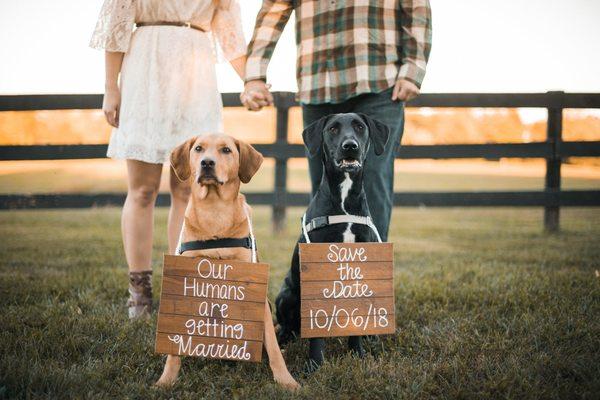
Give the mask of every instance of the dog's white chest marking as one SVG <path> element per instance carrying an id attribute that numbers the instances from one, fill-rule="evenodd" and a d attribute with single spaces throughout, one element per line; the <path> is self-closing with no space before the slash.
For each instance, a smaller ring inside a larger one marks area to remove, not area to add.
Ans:
<path id="1" fill-rule="evenodd" d="M 345 179 L 341 182 L 340 186 L 341 198 L 341 207 L 343 211 L 347 214 L 344 204 L 350 190 L 352 186 L 353 182 L 348 173 L 344 173 Z"/>
<path id="2" fill-rule="evenodd" d="M 344 173 L 345 178 L 340 185 L 341 199 L 341 207 L 344 213 L 348 214 L 345 208 L 344 203 L 352 186 L 353 182 L 348 173 Z M 355 243 L 355 235 L 351 232 L 352 223 L 348 223 L 347 227 L 343 234 L 343 241 L 346 243 Z"/>
<path id="3" fill-rule="evenodd" d="M 343 242 L 346 243 L 354 243 L 355 241 L 355 235 L 352 233 L 351 228 L 353 224 L 352 223 L 348 223 L 347 227 L 343 234 Z"/>

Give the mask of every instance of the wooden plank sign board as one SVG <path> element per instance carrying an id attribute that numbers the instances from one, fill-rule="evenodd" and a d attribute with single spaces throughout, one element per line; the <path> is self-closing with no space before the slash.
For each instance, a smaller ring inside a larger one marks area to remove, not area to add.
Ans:
<path id="1" fill-rule="evenodd" d="M 265 305 L 269 270 L 269 264 L 181 256 L 165 255 L 155 349 L 156 353 L 256 362 L 261 361 L 263 342 Z"/>
<path id="2" fill-rule="evenodd" d="M 390 334 L 395 332 L 395 309 L 393 279 L 393 243 L 299 243 L 301 291 L 301 338 L 320 337 L 376 335 L 376 334 Z"/>

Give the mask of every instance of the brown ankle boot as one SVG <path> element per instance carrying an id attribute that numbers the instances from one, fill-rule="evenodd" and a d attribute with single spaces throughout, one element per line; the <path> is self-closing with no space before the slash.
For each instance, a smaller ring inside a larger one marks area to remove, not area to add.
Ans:
<path id="1" fill-rule="evenodd" d="M 130 296 L 127 303 L 130 319 L 136 319 L 142 317 L 150 317 L 152 310 L 152 270 L 147 271 L 133 272 L 129 272 L 129 292 Z"/>

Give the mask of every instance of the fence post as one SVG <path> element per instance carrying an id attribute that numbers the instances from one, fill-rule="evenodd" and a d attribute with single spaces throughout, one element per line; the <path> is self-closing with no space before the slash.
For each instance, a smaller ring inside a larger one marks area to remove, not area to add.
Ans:
<path id="1" fill-rule="evenodd" d="M 544 227 L 546 232 L 556 232 L 559 228 L 559 222 L 560 210 L 558 202 L 561 186 L 561 165 L 562 161 L 559 155 L 559 150 L 562 140 L 562 96 L 565 92 L 548 92 L 551 101 L 547 111 L 548 112 L 546 141 L 552 146 L 552 154 L 546 160 L 545 192 L 553 194 L 550 199 L 556 199 L 556 203 L 551 200 L 551 204 L 545 206 L 544 213 Z"/>
<path id="2" fill-rule="evenodd" d="M 278 152 L 275 156 L 274 187 L 274 199 L 272 207 L 272 216 L 273 228 L 275 232 L 280 232 L 285 229 L 286 209 L 287 177 L 287 155 Z M 288 144 L 288 131 L 289 109 L 291 105 L 290 93 L 274 93 L 274 99 L 276 110 L 276 139 L 275 144 L 284 146 Z"/>

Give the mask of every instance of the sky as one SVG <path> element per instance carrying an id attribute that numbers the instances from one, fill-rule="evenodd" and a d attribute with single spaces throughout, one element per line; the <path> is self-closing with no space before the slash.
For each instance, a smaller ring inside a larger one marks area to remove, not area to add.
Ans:
<path id="1" fill-rule="evenodd" d="M 430 0 L 433 13 L 433 47 L 422 91 L 431 93 L 452 92 L 544 92 L 550 90 L 562 90 L 570 92 L 600 92 L 600 0 Z M 101 93 L 103 89 L 103 53 L 87 46 L 103 0 L 0 0 L 0 94 L 71 93 Z M 295 73 L 295 46 L 291 20 L 272 58 L 268 76 L 274 90 L 296 90 Z M 224 92 L 240 91 L 243 85 L 227 64 L 218 64 L 219 89 Z M 246 40 L 250 39 L 256 14 L 260 6 L 261 0 L 241 0 Z"/>

